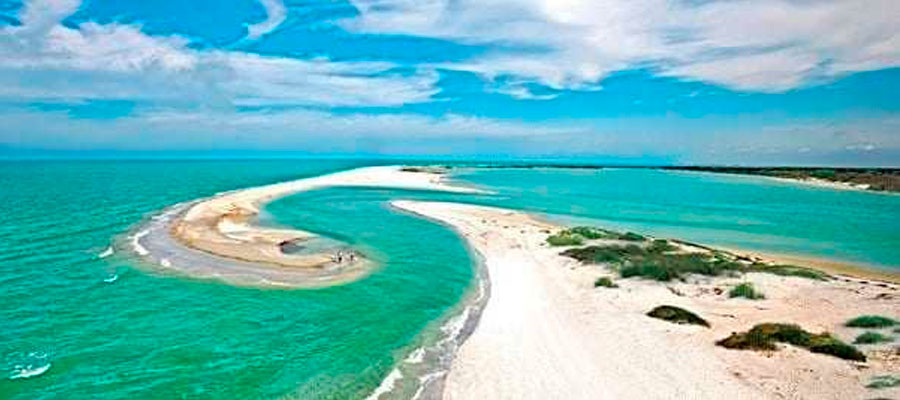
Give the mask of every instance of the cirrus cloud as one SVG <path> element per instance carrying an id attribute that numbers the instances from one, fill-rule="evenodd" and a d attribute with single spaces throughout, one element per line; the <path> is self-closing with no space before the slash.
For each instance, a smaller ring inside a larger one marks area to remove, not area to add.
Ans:
<path id="1" fill-rule="evenodd" d="M 358 32 L 402 34 L 494 46 L 494 50 L 481 57 L 444 67 L 476 72 L 489 79 L 503 75 L 528 78 L 554 88 L 579 89 L 594 86 L 611 72 L 638 67 L 651 68 L 665 75 L 708 82 L 740 90 L 770 92 L 782 92 L 819 79 L 827 79 L 846 73 L 900 66 L 900 3 L 892 0 L 718 0 L 700 1 L 678 0 L 381 0 L 352 0 L 361 15 L 343 23 L 346 28 Z"/>

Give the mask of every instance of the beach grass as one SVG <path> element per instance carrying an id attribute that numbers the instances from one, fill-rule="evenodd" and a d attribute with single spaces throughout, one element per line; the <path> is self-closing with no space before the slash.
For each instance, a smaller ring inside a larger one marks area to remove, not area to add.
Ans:
<path id="1" fill-rule="evenodd" d="M 888 342 L 892 342 L 893 338 L 889 336 L 882 334 L 878 332 L 868 331 L 861 334 L 854 339 L 854 344 L 875 344 Z"/>
<path id="2" fill-rule="evenodd" d="M 710 276 L 732 275 L 749 272 L 762 272 L 778 275 L 820 280 L 828 280 L 827 274 L 811 269 L 789 265 L 775 265 L 741 262 L 725 253 L 719 252 L 684 253 L 672 252 L 678 249 L 666 240 L 656 239 L 648 245 L 628 244 L 615 244 L 593 245 L 565 250 L 559 254 L 587 263 L 599 264 L 606 263 L 617 267 L 622 278 L 641 277 L 662 281 L 683 280 L 687 274 L 696 274 Z"/>
<path id="3" fill-rule="evenodd" d="M 578 226 L 566 230 L 567 233 L 579 235 L 585 238 L 590 240 L 605 239 L 616 239 L 619 235 L 615 232 L 599 228 L 584 226 Z"/>
<path id="4" fill-rule="evenodd" d="M 632 232 L 627 232 L 618 236 L 618 240 L 629 241 L 638 241 L 638 242 L 647 240 L 646 239 L 646 237 L 642 235 Z"/>
<path id="5" fill-rule="evenodd" d="M 619 245 L 611 245 L 607 246 L 589 246 L 581 248 L 568 249 L 560 254 L 583 262 L 592 263 L 618 263 L 630 258 L 642 256 L 647 252 L 639 246 L 635 245 L 629 245 L 625 246 Z"/>
<path id="6" fill-rule="evenodd" d="M 715 343 L 728 349 L 751 350 L 762 350 L 773 351 L 778 349 L 776 343 L 785 343 L 807 349 L 811 352 L 830 355 L 843 359 L 857 361 L 866 361 L 866 356 L 856 348 L 841 341 L 828 333 L 814 334 L 809 332 L 794 324 L 774 323 L 765 323 L 756 325 L 747 332 L 739 333 L 734 333 L 730 336 Z"/>
<path id="7" fill-rule="evenodd" d="M 704 319 L 692 312 L 679 307 L 667 305 L 663 305 L 654 308 L 646 314 L 651 317 L 679 324 L 689 324 L 698 325 L 706 327 L 710 327 L 710 324 Z"/>
<path id="8" fill-rule="evenodd" d="M 742 266 L 740 263 L 721 258 L 705 253 L 678 253 L 672 254 L 647 252 L 643 255 L 629 260 L 620 268 L 621 277 L 640 277 L 649 278 L 661 281 L 668 281 L 676 279 L 683 280 L 686 275 L 695 274 L 710 276 L 719 276 L 729 273 L 736 273 L 740 271 Z"/>
<path id="9" fill-rule="evenodd" d="M 891 318 L 877 315 L 864 315 L 852 319 L 846 322 L 845 326 L 857 328 L 884 328 L 891 327 L 897 324 L 897 321 Z"/>
<path id="10" fill-rule="evenodd" d="M 750 266 L 751 271 L 762 272 L 781 276 L 798 277 L 824 281 L 830 279 L 830 276 L 824 272 L 808 268 L 790 265 L 779 264 L 773 265 L 769 265 L 761 263 L 755 263 Z"/>
<path id="11" fill-rule="evenodd" d="M 766 297 L 761 292 L 757 291 L 753 284 L 749 282 L 745 282 L 738 285 L 732 288 L 729 292 L 729 298 L 735 298 L 740 297 L 752 300 L 764 299 Z"/>
<path id="12" fill-rule="evenodd" d="M 601 277 L 597 279 L 596 279 L 594 283 L 594 287 L 616 288 L 620 287 L 615 283 L 614 283 L 612 279 L 608 277 Z"/>
<path id="13" fill-rule="evenodd" d="M 552 246 L 568 246 L 581 245 L 587 240 L 612 239 L 619 239 L 623 234 L 599 228 L 584 226 L 576 226 L 578 227 L 568 228 L 548 237 L 547 242 Z"/>
<path id="14" fill-rule="evenodd" d="M 900 377 L 891 375 L 879 375 L 881 376 L 876 376 L 871 379 L 869 384 L 866 385 L 867 388 L 874 389 L 880 389 L 891 388 L 900 386 Z"/>
<path id="15" fill-rule="evenodd" d="M 662 239 L 654 239 L 651 243 L 647 248 L 647 252 L 655 253 L 659 254 L 677 250 L 678 248 L 670 243 L 668 240 Z"/>
<path id="16" fill-rule="evenodd" d="M 576 246 L 584 244 L 584 237 L 577 234 L 572 234 L 565 231 L 552 235 L 547 238 L 547 243 L 553 246 Z"/>

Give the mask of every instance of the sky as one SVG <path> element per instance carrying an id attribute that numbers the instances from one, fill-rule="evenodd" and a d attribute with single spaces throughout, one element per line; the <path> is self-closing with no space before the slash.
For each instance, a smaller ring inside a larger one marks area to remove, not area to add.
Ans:
<path id="1" fill-rule="evenodd" d="M 0 156 L 47 154 L 148 154 L 368 156 L 500 159 L 559 159 L 631 164 L 680 164 L 900 166 L 900 1 L 887 0 L 181 0 L 0 0 Z"/>

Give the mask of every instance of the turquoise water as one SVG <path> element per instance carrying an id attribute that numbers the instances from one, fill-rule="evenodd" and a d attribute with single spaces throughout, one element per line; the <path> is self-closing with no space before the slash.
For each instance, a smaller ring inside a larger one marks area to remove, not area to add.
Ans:
<path id="1" fill-rule="evenodd" d="M 362 189 L 333 189 L 297 194 L 268 205 L 265 222 L 315 231 L 356 245 L 382 265 L 371 277 L 348 285 L 320 290 L 289 291 L 249 289 L 146 273 L 123 254 L 98 259 L 111 241 L 169 205 L 230 190 L 303 177 L 368 164 L 363 161 L 206 161 L 0 162 L 0 203 L 5 205 L 0 236 L 0 399 L 173 399 L 360 398 L 371 392 L 409 350 L 420 345 L 426 332 L 455 305 L 473 282 L 473 262 L 463 242 L 440 225 L 389 210 L 385 201 L 394 198 L 458 200 L 523 209 L 715 244 L 826 257 L 896 268 L 900 263 L 900 237 L 893 221 L 900 220 L 900 196 L 809 188 L 756 178 L 634 170 L 458 170 L 456 179 L 497 190 L 497 195 L 479 197 L 417 192 Z M 33 373 L 50 364 L 44 374 L 16 379 L 30 363 Z M 111 284 L 102 281 L 115 271 L 120 278 Z"/>
<path id="2" fill-rule="evenodd" d="M 821 188 L 807 185 L 781 182 L 763 177 L 637 169 L 568 170 L 564 169 L 493 169 L 489 170 L 464 170 L 456 175 L 458 179 L 496 190 L 498 197 L 481 202 L 555 215 L 558 219 L 591 223 L 720 246 L 829 259 L 889 269 L 900 269 L 900 195 Z"/>
<path id="3" fill-rule="evenodd" d="M 456 236 L 437 225 L 384 210 L 378 201 L 384 193 L 360 191 L 365 196 L 350 196 L 345 204 L 328 191 L 309 194 L 312 206 L 302 205 L 320 215 L 337 212 L 343 215 L 329 230 L 352 241 L 365 241 L 385 264 L 377 275 L 354 284 L 314 291 L 285 291 L 236 288 L 214 283 L 151 275 L 135 269 L 128 259 L 96 259 L 114 236 L 124 233 L 146 215 L 169 205 L 229 189 L 286 180 L 358 164 L 356 162 L 251 162 L 1 163 L 2 203 L 7 205 L 0 234 L 0 353 L 3 357 L 0 399 L 82 398 L 141 399 L 205 398 L 244 399 L 288 397 L 307 398 L 353 398 L 368 394 L 390 370 L 399 349 L 415 344 L 417 333 L 456 302 L 473 277 L 467 250 Z M 52 366 L 41 376 L 11 380 L 30 362 L 36 368 L 46 361 Z M 102 282 L 116 268 L 120 278 L 112 284 Z M 369 219 L 361 219 L 362 211 L 374 213 Z M 325 194 L 322 205 L 314 200 Z"/>

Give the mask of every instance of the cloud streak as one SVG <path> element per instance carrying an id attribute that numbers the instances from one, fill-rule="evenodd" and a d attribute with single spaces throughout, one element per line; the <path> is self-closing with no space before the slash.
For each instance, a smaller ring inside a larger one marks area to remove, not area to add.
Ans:
<path id="1" fill-rule="evenodd" d="M 247 26 L 248 32 L 247 39 L 254 40 L 258 39 L 266 34 L 271 32 L 277 28 L 287 17 L 287 10 L 282 0 L 260 0 L 266 11 L 267 17 L 263 22 Z"/>
<path id="2" fill-rule="evenodd" d="M 487 78 L 508 75 L 530 79 L 554 88 L 577 89 L 592 87 L 612 72 L 638 67 L 653 69 L 664 75 L 707 82 L 745 91 L 783 92 L 820 79 L 829 79 L 845 73 L 900 66 L 900 4 L 892 0 L 739 0 L 717 1 L 657 0 L 496 0 L 487 2 L 476 0 L 352 0 L 361 15 L 343 23 L 345 27 L 357 32 L 402 34 L 451 40 L 463 43 L 494 46 L 494 50 L 481 57 L 458 63 L 449 63 L 443 67 L 476 72 Z"/>

